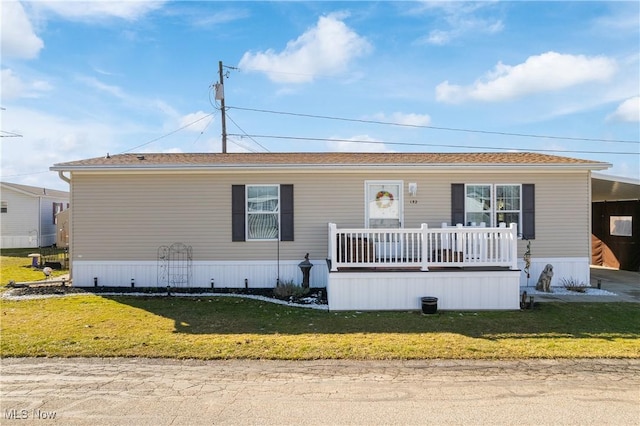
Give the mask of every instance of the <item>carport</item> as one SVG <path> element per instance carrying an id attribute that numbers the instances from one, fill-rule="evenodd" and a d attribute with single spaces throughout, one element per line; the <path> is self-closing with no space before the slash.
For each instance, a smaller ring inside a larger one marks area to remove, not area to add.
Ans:
<path id="1" fill-rule="evenodd" d="M 592 173 L 592 265 L 608 267 L 631 271 L 640 271 L 640 180 L 597 173 Z"/>

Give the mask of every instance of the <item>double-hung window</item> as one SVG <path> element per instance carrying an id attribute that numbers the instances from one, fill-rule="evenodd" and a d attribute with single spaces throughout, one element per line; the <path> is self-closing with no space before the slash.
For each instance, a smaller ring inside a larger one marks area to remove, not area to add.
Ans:
<path id="1" fill-rule="evenodd" d="M 246 190 L 247 236 L 247 240 L 273 240 L 279 238 L 280 222 L 280 196 L 279 185 L 247 185 Z"/>
<path id="2" fill-rule="evenodd" d="M 231 187 L 232 203 L 232 241 L 236 242 L 253 241 L 270 241 L 274 240 L 287 241 L 294 241 L 294 193 L 292 184 L 256 185 L 246 185 L 236 184 Z"/>
<path id="3" fill-rule="evenodd" d="M 519 228 L 519 233 L 522 233 L 522 208 L 521 185 L 517 184 L 467 184 L 465 187 L 465 224 L 469 225 L 475 223 L 477 224 L 484 223 L 488 226 L 495 227 L 502 223 L 517 223 Z"/>

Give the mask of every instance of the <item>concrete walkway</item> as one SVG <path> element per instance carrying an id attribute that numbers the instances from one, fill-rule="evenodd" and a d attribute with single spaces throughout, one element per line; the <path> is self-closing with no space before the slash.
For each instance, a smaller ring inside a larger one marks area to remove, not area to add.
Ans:
<path id="1" fill-rule="evenodd" d="M 574 294 L 545 294 L 535 293 L 535 302 L 629 302 L 640 303 L 640 272 L 633 272 L 592 266 L 590 269 L 591 275 L 590 286 L 597 289 L 599 284 L 601 289 L 615 294 L 614 296 L 606 295 L 606 296 Z"/>

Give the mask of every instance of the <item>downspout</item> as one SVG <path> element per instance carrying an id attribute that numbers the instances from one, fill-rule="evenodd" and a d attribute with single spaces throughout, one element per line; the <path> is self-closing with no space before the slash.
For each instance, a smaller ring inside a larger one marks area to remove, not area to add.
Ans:
<path id="1" fill-rule="evenodd" d="M 73 219 L 71 214 L 69 214 L 68 225 L 69 226 L 68 231 L 69 237 L 67 249 L 68 251 L 68 260 L 69 264 L 67 266 L 69 270 L 69 274 L 70 282 L 73 283 L 73 269 L 72 265 L 73 261 L 72 262 L 73 257 L 72 240 L 72 223 Z M 63 174 L 63 171 L 58 171 L 58 175 L 60 179 L 64 181 L 71 186 L 71 179 Z M 56 226 L 56 234 L 57 232 L 57 224 Z"/>
<path id="2" fill-rule="evenodd" d="M 38 227 L 37 225 L 38 233 L 38 249 L 43 246 L 42 245 L 42 230 L 43 232 L 42 225 L 42 196 L 38 196 Z"/>
<path id="3" fill-rule="evenodd" d="M 58 174 L 59 178 L 69 184 L 71 183 L 71 179 L 67 177 L 63 174 L 63 171 L 58 171 Z"/>

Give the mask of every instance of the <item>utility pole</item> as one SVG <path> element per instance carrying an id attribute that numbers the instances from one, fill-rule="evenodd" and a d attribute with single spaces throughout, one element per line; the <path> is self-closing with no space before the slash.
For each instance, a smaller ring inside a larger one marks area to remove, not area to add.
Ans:
<path id="1" fill-rule="evenodd" d="M 219 99 L 221 104 L 222 143 L 222 153 L 227 153 L 227 142 L 226 123 L 225 110 L 224 87 L 224 82 L 223 65 L 222 61 L 219 61 L 219 76 L 220 80 L 219 87 L 216 91 L 216 99 Z"/>

